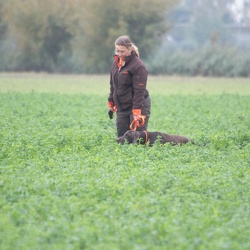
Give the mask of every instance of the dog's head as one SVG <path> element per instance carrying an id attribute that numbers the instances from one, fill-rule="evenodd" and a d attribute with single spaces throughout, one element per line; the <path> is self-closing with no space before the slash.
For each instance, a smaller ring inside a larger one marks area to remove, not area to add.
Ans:
<path id="1" fill-rule="evenodd" d="M 130 130 L 128 131 L 122 136 L 117 138 L 117 142 L 120 144 L 124 144 L 125 142 L 126 140 L 127 142 L 128 143 L 137 144 L 138 140 L 140 136 L 140 133 L 138 131 Z"/>

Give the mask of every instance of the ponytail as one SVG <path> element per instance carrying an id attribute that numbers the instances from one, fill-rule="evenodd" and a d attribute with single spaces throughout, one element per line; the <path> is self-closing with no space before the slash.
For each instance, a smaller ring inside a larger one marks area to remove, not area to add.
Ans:
<path id="1" fill-rule="evenodd" d="M 134 51 L 134 52 L 138 58 L 139 56 L 139 51 L 137 46 L 133 43 L 132 42 L 132 46 L 130 47 L 132 47 L 132 51 Z"/>

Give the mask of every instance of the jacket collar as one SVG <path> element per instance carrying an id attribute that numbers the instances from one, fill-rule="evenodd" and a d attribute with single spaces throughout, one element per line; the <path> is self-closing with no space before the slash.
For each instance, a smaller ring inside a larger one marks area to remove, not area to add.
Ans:
<path id="1" fill-rule="evenodd" d="M 136 55 L 135 54 L 133 50 L 131 53 L 132 54 L 126 57 L 125 58 L 125 65 L 129 63 Z M 119 64 L 119 58 L 115 53 L 114 58 L 115 61 L 117 66 L 120 67 L 118 66 Z"/>

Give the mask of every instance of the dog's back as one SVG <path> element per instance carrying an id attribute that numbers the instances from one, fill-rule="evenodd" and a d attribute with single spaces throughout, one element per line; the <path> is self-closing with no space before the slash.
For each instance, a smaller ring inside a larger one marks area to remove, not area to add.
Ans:
<path id="1" fill-rule="evenodd" d="M 135 144 L 137 143 L 141 144 L 145 144 L 149 142 L 149 146 L 153 144 L 157 141 L 162 144 L 169 143 L 173 144 L 174 145 L 186 143 L 190 141 L 187 137 L 182 136 L 178 135 L 174 135 L 158 132 L 138 131 L 129 130 L 122 136 L 116 139 L 119 144 L 123 144 L 126 142 Z"/>
<path id="2" fill-rule="evenodd" d="M 180 144 L 189 142 L 190 140 L 186 137 L 178 135 L 174 135 L 158 132 L 147 132 L 148 134 L 148 139 L 150 142 L 150 144 L 154 144 L 158 139 L 161 144 L 169 143 L 176 144 Z"/>

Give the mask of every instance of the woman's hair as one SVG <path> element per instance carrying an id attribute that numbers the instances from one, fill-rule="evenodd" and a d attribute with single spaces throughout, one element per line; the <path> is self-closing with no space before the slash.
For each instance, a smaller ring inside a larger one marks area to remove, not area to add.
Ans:
<path id="1" fill-rule="evenodd" d="M 128 36 L 121 36 L 115 41 L 115 45 L 124 46 L 128 49 L 135 52 L 136 56 L 139 57 L 139 51 L 137 47 L 131 40 Z"/>

